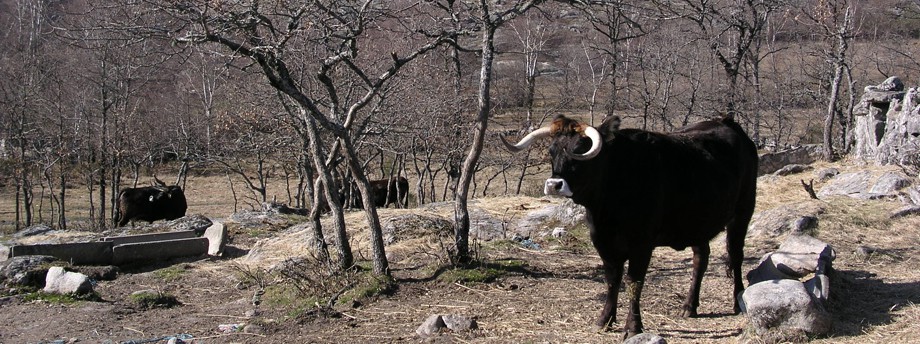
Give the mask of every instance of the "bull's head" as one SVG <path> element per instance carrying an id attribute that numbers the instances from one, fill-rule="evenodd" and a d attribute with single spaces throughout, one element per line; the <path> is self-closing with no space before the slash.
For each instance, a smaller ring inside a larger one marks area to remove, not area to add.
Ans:
<path id="1" fill-rule="evenodd" d="M 599 130 L 589 125 L 558 115 L 550 125 L 533 131 L 520 140 L 517 144 L 511 144 L 505 138 L 501 137 L 507 149 L 513 152 L 517 152 L 528 148 L 539 139 L 547 138 L 551 140 L 549 150 L 552 161 L 552 176 L 545 181 L 544 190 L 545 195 L 555 195 L 569 197 L 573 196 L 573 188 L 571 182 L 581 182 L 582 170 L 594 160 L 601 152 L 605 141 L 600 132 L 608 130 Z M 612 118 L 605 121 L 605 128 L 618 128 L 619 118 Z"/>

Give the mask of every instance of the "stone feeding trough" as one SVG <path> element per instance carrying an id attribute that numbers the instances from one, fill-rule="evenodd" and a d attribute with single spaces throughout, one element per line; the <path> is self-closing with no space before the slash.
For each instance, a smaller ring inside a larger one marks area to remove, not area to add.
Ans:
<path id="1" fill-rule="evenodd" d="M 197 221 L 206 220 L 206 224 L 195 229 L 156 233 L 104 237 L 97 241 L 55 244 L 15 245 L 10 248 L 9 257 L 36 255 L 51 256 L 74 265 L 114 265 L 118 266 L 144 262 L 162 261 L 175 258 L 199 256 L 205 255 L 220 256 L 225 246 L 226 228 L 221 222 L 214 223 L 202 217 Z"/>

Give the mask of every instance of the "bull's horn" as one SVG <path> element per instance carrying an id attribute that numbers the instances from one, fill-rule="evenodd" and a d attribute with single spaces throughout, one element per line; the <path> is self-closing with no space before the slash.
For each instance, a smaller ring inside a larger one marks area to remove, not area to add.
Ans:
<path id="1" fill-rule="evenodd" d="M 585 125 L 584 134 L 591 139 L 592 145 L 590 149 L 586 152 L 581 154 L 573 154 L 573 159 L 580 160 L 588 160 L 593 158 L 599 154 L 602 148 L 603 140 L 598 130 L 593 127 Z"/>
<path id="2" fill-rule="evenodd" d="M 502 141 L 505 145 L 508 150 L 512 152 L 517 152 L 523 150 L 527 148 L 537 139 L 550 136 L 552 130 L 548 127 L 543 127 L 533 131 L 520 140 L 517 144 L 512 144 L 507 141 L 503 136 L 500 137 Z"/>

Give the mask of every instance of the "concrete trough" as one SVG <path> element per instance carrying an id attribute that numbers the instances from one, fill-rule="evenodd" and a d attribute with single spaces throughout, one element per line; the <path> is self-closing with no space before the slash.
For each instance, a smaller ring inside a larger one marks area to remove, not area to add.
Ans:
<path id="1" fill-rule="evenodd" d="M 198 256 L 205 255 L 208 251 L 210 241 L 206 238 L 189 238 L 187 239 L 180 239 L 149 242 L 132 243 L 115 246 L 113 248 L 113 264 L 118 265 L 140 262 L 145 262 L 158 261 L 182 257 Z"/>
<path id="2" fill-rule="evenodd" d="M 102 242 L 91 242 L 77 243 L 55 244 L 21 245 L 14 246 L 10 248 L 10 257 L 24 256 L 29 255 L 43 255 L 52 256 L 75 265 L 111 265 L 113 262 L 113 243 L 108 241 Z"/>
<path id="3" fill-rule="evenodd" d="M 115 246 L 127 244 L 160 241 L 194 238 L 199 237 L 194 230 L 189 230 L 187 231 L 180 231 L 160 233 L 155 233 L 135 235 L 126 236 L 108 237 L 103 238 L 102 241 L 109 241 L 113 242 Z"/>

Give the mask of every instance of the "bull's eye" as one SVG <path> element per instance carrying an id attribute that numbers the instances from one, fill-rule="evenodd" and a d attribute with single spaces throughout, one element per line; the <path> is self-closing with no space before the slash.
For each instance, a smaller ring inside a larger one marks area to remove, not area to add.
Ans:
<path id="1" fill-rule="evenodd" d="M 149 202 L 153 202 L 154 201 L 154 197 L 152 194 L 149 198 Z"/>
<path id="2" fill-rule="evenodd" d="M 582 138 L 577 141 L 573 148 L 572 152 L 576 154 L 582 154 L 586 152 L 590 149 L 591 143 L 589 139 L 586 139 Z"/>

